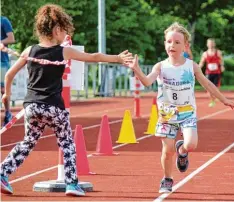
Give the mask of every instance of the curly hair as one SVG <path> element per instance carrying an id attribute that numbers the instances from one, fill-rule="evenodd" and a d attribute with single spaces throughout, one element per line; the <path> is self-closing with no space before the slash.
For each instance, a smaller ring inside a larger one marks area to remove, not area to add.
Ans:
<path id="1" fill-rule="evenodd" d="M 191 36 L 187 29 L 182 25 L 177 22 L 174 23 L 167 28 L 164 32 L 165 36 L 166 36 L 167 33 L 171 31 L 175 31 L 180 33 L 184 35 L 184 38 L 186 42 L 189 42 L 191 37 Z"/>
<path id="2" fill-rule="evenodd" d="M 34 32 L 37 37 L 49 38 L 50 40 L 52 37 L 52 33 L 53 29 L 55 26 L 59 26 L 59 27 L 67 32 L 67 34 L 72 35 L 74 31 L 74 27 L 72 22 L 72 18 L 65 12 L 63 8 L 57 5 L 53 4 L 46 4 L 38 9 L 37 13 L 35 17 L 35 21 Z"/>

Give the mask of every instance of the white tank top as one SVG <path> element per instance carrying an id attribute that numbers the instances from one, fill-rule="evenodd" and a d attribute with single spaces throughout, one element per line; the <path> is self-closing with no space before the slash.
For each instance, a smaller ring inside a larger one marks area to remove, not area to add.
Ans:
<path id="1" fill-rule="evenodd" d="M 169 63 L 168 59 L 161 62 L 161 74 L 157 77 L 158 87 L 158 92 L 157 101 L 159 113 L 159 121 L 165 123 L 179 123 L 187 119 L 196 117 L 196 104 L 194 92 L 195 78 L 193 68 L 193 61 L 187 58 L 186 61 L 183 65 L 179 66 L 174 66 Z"/>

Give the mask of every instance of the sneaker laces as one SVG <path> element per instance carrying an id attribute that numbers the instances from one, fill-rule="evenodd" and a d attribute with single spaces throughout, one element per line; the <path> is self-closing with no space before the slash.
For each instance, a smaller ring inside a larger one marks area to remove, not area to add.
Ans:
<path id="1" fill-rule="evenodd" d="M 77 184 L 75 187 L 76 190 L 81 191 L 85 191 Z"/>
<path id="2" fill-rule="evenodd" d="M 181 156 L 179 158 L 179 162 L 181 166 L 185 166 L 187 163 L 187 154 L 185 157 Z"/>
<path id="3" fill-rule="evenodd" d="M 171 180 L 164 179 L 161 184 L 162 184 L 163 187 L 171 188 L 173 184 L 173 181 Z"/>

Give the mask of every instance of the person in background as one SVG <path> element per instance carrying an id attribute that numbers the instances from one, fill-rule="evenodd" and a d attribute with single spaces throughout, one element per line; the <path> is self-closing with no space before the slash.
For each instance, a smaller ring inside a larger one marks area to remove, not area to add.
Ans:
<path id="1" fill-rule="evenodd" d="M 11 23 L 7 17 L 1 16 L 1 43 L 5 45 L 3 46 L 7 46 L 9 44 L 15 43 L 15 40 L 13 30 Z M 5 87 L 4 78 L 6 74 L 10 67 L 10 63 L 8 53 L 4 52 L 1 51 L 1 94 L 3 95 L 5 91 Z M 11 112 L 10 111 L 10 101 L 9 101 L 5 103 L 4 102 L 5 114 L 3 125 L 4 126 L 11 120 L 12 116 Z"/>
<path id="2" fill-rule="evenodd" d="M 202 68 L 206 62 L 206 68 L 205 72 L 206 76 L 216 87 L 220 88 L 221 82 L 221 75 L 224 70 L 225 70 L 224 65 L 222 54 L 222 52 L 216 48 L 216 44 L 214 39 L 210 38 L 207 41 L 207 51 L 203 52 L 199 65 L 200 68 Z M 216 103 L 215 102 L 215 96 L 211 94 L 210 95 L 210 99 L 209 107 L 214 107 Z"/>

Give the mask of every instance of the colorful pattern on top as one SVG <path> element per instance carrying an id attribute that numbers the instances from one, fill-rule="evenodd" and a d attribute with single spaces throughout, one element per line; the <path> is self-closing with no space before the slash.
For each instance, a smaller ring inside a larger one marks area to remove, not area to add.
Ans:
<path id="1" fill-rule="evenodd" d="M 159 121 L 163 123 L 179 123 L 185 120 L 196 116 L 196 106 L 195 102 L 194 89 L 195 79 L 193 69 L 193 61 L 186 58 L 186 62 L 182 65 L 176 67 L 172 65 L 165 59 L 161 64 L 161 73 L 157 80 L 158 82 L 158 97 Z"/>

